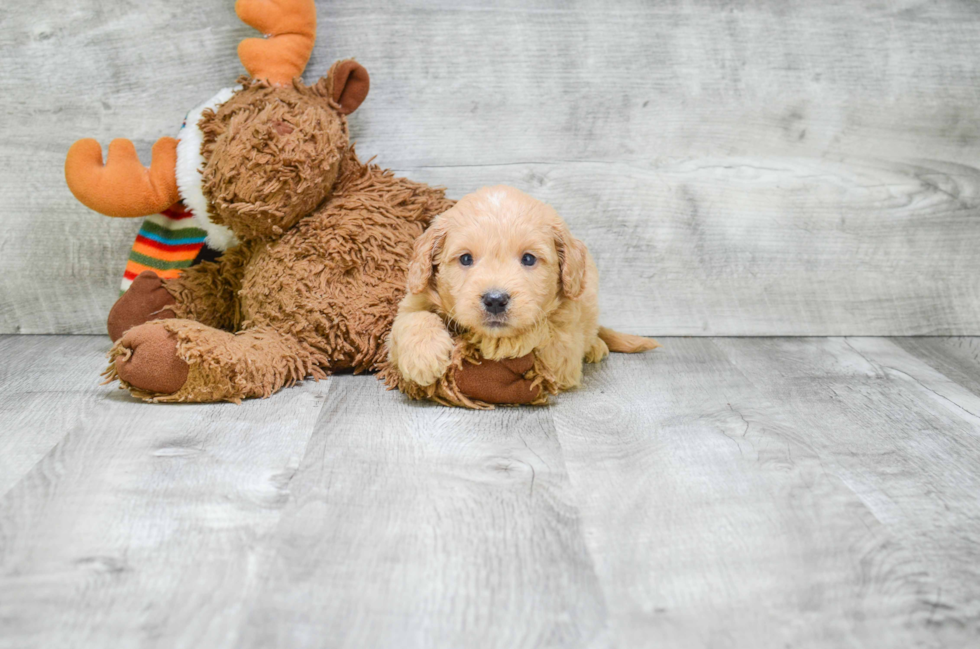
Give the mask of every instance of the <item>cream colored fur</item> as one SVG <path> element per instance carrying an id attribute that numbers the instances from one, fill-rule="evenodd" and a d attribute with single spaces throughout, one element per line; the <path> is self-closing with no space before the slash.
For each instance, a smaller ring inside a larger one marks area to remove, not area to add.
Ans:
<path id="1" fill-rule="evenodd" d="M 520 357 L 534 351 L 538 367 L 561 391 L 581 384 L 583 362 L 599 362 L 610 352 L 604 339 L 628 340 L 637 352 L 657 346 L 653 340 L 601 330 L 598 321 L 598 275 L 596 265 L 584 244 L 570 234 L 566 224 L 552 207 L 508 186 L 484 188 L 461 199 L 455 206 L 438 217 L 415 245 L 415 255 L 409 267 L 409 291 L 401 303 L 391 332 L 389 360 L 405 378 L 422 386 L 432 385 L 450 369 L 454 333 L 477 347 L 483 357 L 495 360 Z M 484 308 L 480 298 L 491 289 L 509 294 L 508 309 L 498 323 Z M 522 257 L 529 253 L 537 259 L 533 266 L 522 265 Z M 473 263 L 467 267 L 459 261 L 464 254 L 472 255 Z"/>

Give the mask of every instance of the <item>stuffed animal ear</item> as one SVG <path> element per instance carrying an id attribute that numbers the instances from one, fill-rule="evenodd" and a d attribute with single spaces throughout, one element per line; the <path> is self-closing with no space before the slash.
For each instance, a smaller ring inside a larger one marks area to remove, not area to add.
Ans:
<path id="1" fill-rule="evenodd" d="M 559 255 L 560 277 L 561 292 L 568 298 L 574 300 L 580 297 L 585 289 L 585 273 L 587 265 L 587 249 L 581 241 L 572 236 L 565 223 L 561 222 L 555 226 L 555 244 Z"/>
<path id="2" fill-rule="evenodd" d="M 340 112 L 346 115 L 353 113 L 361 104 L 368 95 L 370 84 L 369 74 L 365 68 L 351 58 L 334 63 L 325 78 L 327 86 L 328 96 L 340 106 Z"/>
<path id="3" fill-rule="evenodd" d="M 441 249 L 446 235 L 447 229 L 438 216 L 432 224 L 415 243 L 413 254 L 408 267 L 408 291 L 412 294 L 419 294 L 426 290 L 432 277 L 436 258 Z"/>

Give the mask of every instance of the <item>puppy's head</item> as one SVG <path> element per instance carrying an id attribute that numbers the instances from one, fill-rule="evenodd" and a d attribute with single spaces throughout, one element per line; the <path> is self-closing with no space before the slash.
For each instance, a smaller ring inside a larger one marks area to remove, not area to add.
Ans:
<path id="1" fill-rule="evenodd" d="M 497 186 L 482 189 L 461 199 L 454 207 L 436 218 L 430 227 L 416 243 L 408 274 L 409 291 L 416 294 L 428 291 L 441 310 L 463 327 L 488 337 L 506 337 L 516 335 L 533 326 L 557 307 L 563 299 L 576 299 L 582 294 L 587 255 L 584 244 L 571 236 L 566 225 L 553 208 L 511 187 Z"/>

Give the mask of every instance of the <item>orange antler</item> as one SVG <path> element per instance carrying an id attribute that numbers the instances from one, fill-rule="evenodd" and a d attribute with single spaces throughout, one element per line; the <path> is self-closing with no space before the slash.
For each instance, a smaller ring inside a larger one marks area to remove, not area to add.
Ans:
<path id="1" fill-rule="evenodd" d="M 145 216 L 161 212 L 178 201 L 179 195 L 176 178 L 176 152 L 177 140 L 166 136 L 153 145 L 151 166 L 148 170 L 139 161 L 134 145 L 127 139 L 114 139 L 109 146 L 107 163 L 103 165 L 101 145 L 94 139 L 78 140 L 69 150 L 65 164 L 65 175 L 69 188 L 77 199 L 89 208 L 108 216 L 121 217 Z"/>
<path id="2" fill-rule="evenodd" d="M 242 41 L 238 48 L 239 58 L 252 77 L 265 80 L 278 85 L 290 84 L 293 78 L 301 75 L 312 52 L 316 34 L 316 11 L 314 0 L 237 0 L 236 13 L 242 21 L 263 33 L 267 38 L 249 38 Z"/>

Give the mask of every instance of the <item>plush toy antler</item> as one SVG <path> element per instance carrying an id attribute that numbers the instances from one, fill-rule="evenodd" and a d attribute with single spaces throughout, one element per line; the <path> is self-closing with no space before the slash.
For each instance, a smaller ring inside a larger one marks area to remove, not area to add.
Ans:
<path id="1" fill-rule="evenodd" d="M 276 85 L 286 85 L 291 83 L 293 78 L 301 75 L 312 53 L 316 35 L 316 11 L 314 0 L 238 0 L 235 7 L 238 17 L 247 24 L 262 32 L 267 38 L 249 38 L 242 41 L 238 48 L 239 59 L 254 79 L 264 79 Z"/>
<path id="2" fill-rule="evenodd" d="M 177 139 L 165 137 L 156 142 L 152 150 L 152 162 L 149 170 L 141 164 L 131 141 L 117 138 L 110 143 L 107 163 L 103 165 L 101 145 L 94 139 L 84 139 L 77 142 L 69 149 L 65 164 L 65 174 L 68 186 L 76 198 L 89 208 L 106 215 L 116 217 L 131 217 L 146 216 L 163 211 L 178 201 L 179 197 L 175 172 Z"/>

